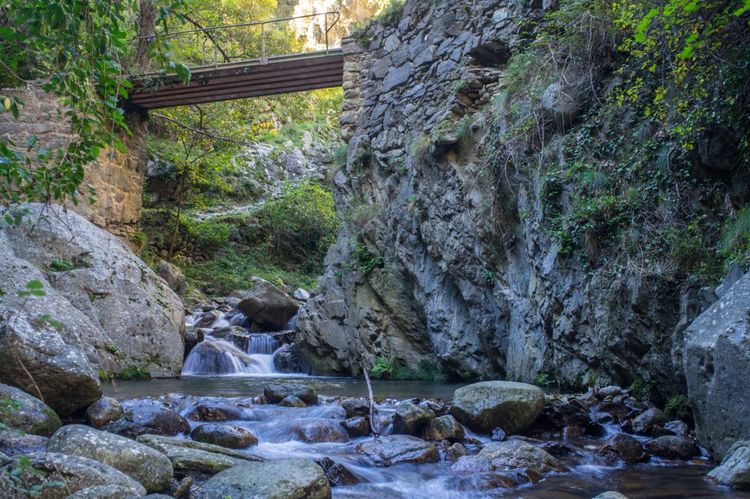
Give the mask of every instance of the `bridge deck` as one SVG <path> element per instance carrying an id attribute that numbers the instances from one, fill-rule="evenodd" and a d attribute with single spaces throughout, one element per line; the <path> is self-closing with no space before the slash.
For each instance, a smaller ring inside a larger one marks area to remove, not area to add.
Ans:
<path id="1" fill-rule="evenodd" d="M 193 68 L 190 82 L 184 85 L 175 74 L 148 74 L 133 80 L 134 85 L 130 92 L 130 103 L 144 109 L 153 109 L 294 92 L 341 86 L 343 81 L 343 54 L 340 48 L 327 51 L 271 57 L 264 63 L 258 59 Z"/>

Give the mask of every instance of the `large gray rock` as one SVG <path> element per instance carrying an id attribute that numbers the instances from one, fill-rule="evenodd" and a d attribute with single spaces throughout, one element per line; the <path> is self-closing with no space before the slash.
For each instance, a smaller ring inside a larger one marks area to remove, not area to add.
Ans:
<path id="1" fill-rule="evenodd" d="M 101 427 L 118 419 L 123 415 L 123 409 L 121 405 L 116 399 L 109 397 L 103 397 L 92 404 L 87 408 L 86 413 L 87 418 L 94 427 Z"/>
<path id="2" fill-rule="evenodd" d="M 290 383 L 285 384 L 272 384 L 267 386 L 264 390 L 264 398 L 270 403 L 278 403 L 285 398 L 289 396 L 295 396 L 307 404 L 313 405 L 318 403 L 318 398 L 316 392 L 310 387 L 304 384 Z"/>
<path id="3" fill-rule="evenodd" d="M 191 497 L 198 499 L 213 499 L 221 497 L 284 499 L 327 499 L 331 497 L 331 488 L 323 469 L 313 461 L 308 459 L 289 459 L 269 462 L 248 464 L 231 468 L 216 475 L 203 484 Z"/>
<path id="4" fill-rule="evenodd" d="M 27 490 L 37 485 L 41 489 L 38 495 L 32 497 L 43 499 L 61 499 L 88 487 L 108 485 L 121 487 L 133 496 L 142 496 L 146 494 L 145 488 L 136 481 L 116 469 L 87 458 L 49 452 L 47 453 L 35 453 L 23 456 L 17 456 L 11 461 L 0 468 L 0 497 L 7 499 L 21 499 L 31 496 L 18 490 L 16 483 L 9 478 L 10 469 L 14 468 L 23 470 L 18 478 Z M 21 466 L 20 459 L 29 462 L 29 466 Z"/>
<path id="5" fill-rule="evenodd" d="M 436 417 L 435 413 L 430 409 L 407 401 L 401 403 L 396 406 L 396 410 L 393 421 L 393 433 L 412 435 L 416 436 L 421 433 L 422 429 L 432 420 Z"/>
<path id="6" fill-rule="evenodd" d="M 282 329 L 297 312 L 299 305 L 283 291 L 267 281 L 260 278 L 253 277 L 253 287 L 243 297 L 238 305 L 239 309 L 261 328 L 268 331 L 277 331 Z"/>
<path id="7" fill-rule="evenodd" d="M 368 440 L 357 445 L 355 450 L 366 457 L 377 466 L 389 466 L 400 463 L 415 463 L 438 462 L 439 454 L 435 445 L 415 437 L 404 435 L 389 435 Z"/>
<path id="8" fill-rule="evenodd" d="M 124 437 L 111 433 L 101 431 L 82 425 L 70 425 L 62 428 L 55 433 L 50 440 L 47 447 L 47 451 L 63 454 L 88 458 L 115 468 L 139 482 L 150 492 L 161 491 L 168 488 L 173 474 L 173 468 L 169 459 L 163 454 L 150 447 Z"/>
<path id="9" fill-rule="evenodd" d="M 735 441 L 750 438 L 750 385 L 747 381 L 747 368 L 750 364 L 750 274 L 746 274 L 724 295 L 693 322 L 685 332 L 685 338 L 683 362 L 690 403 L 694 413 L 698 441 L 718 458 L 722 458 Z"/>
<path id="10" fill-rule="evenodd" d="M 43 436 L 35 435 L 12 429 L 7 428 L 5 429 L 0 429 L 0 452 L 10 456 L 35 452 L 42 452 L 46 449 L 48 438 Z"/>
<path id="11" fill-rule="evenodd" d="M 309 443 L 332 442 L 347 442 L 349 439 L 347 433 L 342 426 L 339 421 L 328 419 L 314 419 L 312 420 L 304 420 L 296 421 L 292 426 L 290 430 L 293 437 L 298 440 Z"/>
<path id="12" fill-rule="evenodd" d="M 569 127 L 580 113 L 582 108 L 581 86 L 559 81 L 551 84 L 546 88 L 541 97 L 541 105 L 543 110 L 550 115 L 555 122 L 561 127 Z"/>
<path id="13" fill-rule="evenodd" d="M 137 437 L 136 441 L 153 448 L 167 456 L 172 463 L 175 472 L 186 474 L 212 475 L 233 467 L 240 466 L 251 462 L 264 461 L 260 457 L 250 454 L 211 444 L 157 435 L 142 435 Z"/>
<path id="14" fill-rule="evenodd" d="M 434 419 L 429 422 L 424 429 L 423 435 L 425 440 L 438 441 L 446 440 L 456 442 L 464 439 L 465 433 L 463 426 L 451 415 L 446 415 Z"/>
<path id="15" fill-rule="evenodd" d="M 5 295 L 0 307 L 0 381 L 20 383 L 24 389 L 32 385 L 19 362 L 34 375 L 47 403 L 59 412 L 65 414 L 86 406 L 98 398 L 98 371 L 118 371 L 129 365 L 143 366 L 154 376 L 172 376 L 180 373 L 183 358 L 182 325 L 184 315 L 183 306 L 178 296 L 116 237 L 95 226 L 76 213 L 56 205 L 26 204 L 20 207 L 34 223 L 34 231 L 29 225 L 11 226 L 3 221 L 0 225 L 0 277 Z M 29 284 L 42 286 L 43 296 L 18 296 Z"/>
<path id="16" fill-rule="evenodd" d="M 719 466 L 715 468 L 708 474 L 708 478 L 721 484 L 733 487 L 737 489 L 750 489 L 750 441 L 739 441 L 732 446 Z"/>
<path id="17" fill-rule="evenodd" d="M 0 423 L 12 428 L 36 435 L 49 436 L 59 429 L 62 423 L 56 413 L 42 401 L 19 389 L 8 385 L 0 384 Z"/>
<path id="18" fill-rule="evenodd" d="M 544 450 L 529 443 L 518 440 L 509 440 L 507 441 L 490 443 L 480 451 L 479 456 L 487 458 L 491 461 L 493 468 L 507 467 L 514 468 L 523 468 L 538 473 L 545 473 L 557 471 L 564 471 L 567 469 L 557 459 Z"/>
<path id="19" fill-rule="evenodd" d="M 152 434 L 172 436 L 182 433 L 188 433 L 192 430 L 187 420 L 161 402 L 149 399 L 134 399 L 123 402 L 123 416 L 103 427 L 106 431 L 132 438 L 145 434 Z"/>
<path id="20" fill-rule="evenodd" d="M 495 428 L 499 427 L 508 433 L 515 433 L 528 427 L 534 422 L 541 412 L 544 406 L 544 395 L 541 389 L 533 385 L 507 381 L 488 381 L 473 384 L 457 389 L 454 393 L 453 404 L 451 413 L 457 420 L 473 430 L 484 433 L 489 433 Z"/>
<path id="21" fill-rule="evenodd" d="M 258 443 L 257 437 L 247 430 L 241 427 L 224 424 L 211 423 L 198 426 L 192 430 L 190 435 L 193 440 L 235 449 L 240 449 L 249 447 Z"/>

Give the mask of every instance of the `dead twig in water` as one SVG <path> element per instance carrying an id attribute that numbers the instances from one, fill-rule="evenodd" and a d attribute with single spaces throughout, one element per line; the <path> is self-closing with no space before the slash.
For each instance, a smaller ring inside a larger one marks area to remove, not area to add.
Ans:
<path id="1" fill-rule="evenodd" d="M 379 437 L 379 432 L 375 429 L 374 414 L 374 400 L 372 387 L 367 370 L 363 368 L 363 372 L 367 386 L 368 390 L 369 402 L 369 417 L 371 430 L 373 434 L 376 438 Z"/>

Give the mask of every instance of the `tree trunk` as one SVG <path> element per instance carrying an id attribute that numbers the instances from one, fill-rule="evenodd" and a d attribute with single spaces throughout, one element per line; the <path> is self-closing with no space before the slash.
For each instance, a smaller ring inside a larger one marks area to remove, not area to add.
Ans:
<path id="1" fill-rule="evenodd" d="M 156 8 L 154 4 L 154 0 L 140 0 L 139 4 L 138 21 L 138 42 L 135 57 L 135 67 L 142 72 L 147 72 L 149 68 L 149 63 L 148 50 L 155 34 Z"/>

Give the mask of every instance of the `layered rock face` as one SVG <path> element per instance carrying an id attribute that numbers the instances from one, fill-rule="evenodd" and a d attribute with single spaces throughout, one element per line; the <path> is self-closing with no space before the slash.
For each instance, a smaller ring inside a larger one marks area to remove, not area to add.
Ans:
<path id="1" fill-rule="evenodd" d="M 97 400 L 101 394 L 98 371 L 117 371 L 131 365 L 141 366 L 155 376 L 170 376 L 180 373 L 183 356 L 182 326 L 184 314 L 183 306 L 178 296 L 116 237 L 90 223 L 81 216 L 58 206 L 28 204 L 4 211 L 2 215 L 20 213 L 26 222 L 19 225 L 0 224 L 0 281 L 4 295 L 0 304 L 0 380 L 35 394 L 38 386 L 45 401 L 60 414 L 66 415 Z"/>
<path id="2" fill-rule="evenodd" d="M 544 16 L 544 10 L 502 0 L 484 0 L 477 2 L 407 2 L 399 17 L 385 25 L 374 25 L 345 43 L 345 99 L 342 124 L 348 144 L 348 163 L 334 178 L 340 208 L 350 219 L 329 252 L 319 293 L 301 309 L 298 320 L 300 353 L 316 372 L 356 374 L 371 366 L 378 355 L 415 368 L 421 363 L 435 364 L 451 377 L 471 379 L 506 378 L 530 381 L 540 372 L 550 373 L 561 382 L 581 385 L 588 378 L 627 385 L 639 377 L 667 392 L 680 385 L 679 334 L 701 309 L 693 299 L 680 303 L 680 284 L 639 272 L 612 276 L 608 269 L 589 269 L 581 260 L 560 255 L 560 243 L 541 227 L 543 201 L 539 178 L 508 169 L 493 180 L 487 161 L 478 154 L 489 127 L 478 118 L 458 126 L 462 118 L 485 106 L 506 85 L 504 67 L 510 56 L 523 47 L 525 30 Z M 578 113 L 580 102 L 554 96 L 560 85 L 548 89 L 544 100 L 554 121 L 564 125 Z"/>

